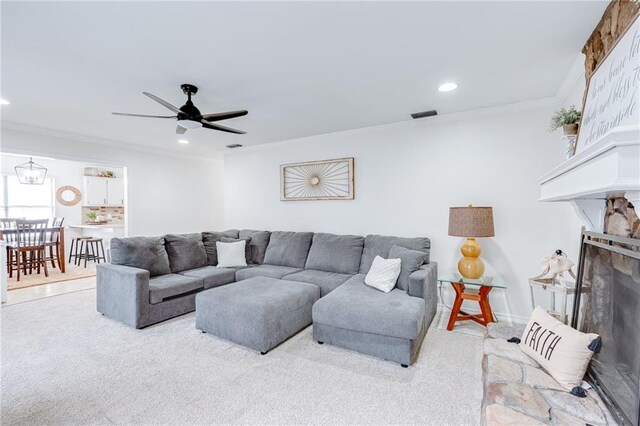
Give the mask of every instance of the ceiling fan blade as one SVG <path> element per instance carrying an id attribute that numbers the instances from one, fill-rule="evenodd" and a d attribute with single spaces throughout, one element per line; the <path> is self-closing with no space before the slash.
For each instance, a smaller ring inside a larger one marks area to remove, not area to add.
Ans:
<path id="1" fill-rule="evenodd" d="M 160 116 L 152 115 L 134 114 L 126 113 L 112 112 L 113 115 L 126 116 L 138 117 L 157 118 L 172 118 L 174 119 L 178 117 L 176 116 Z"/>
<path id="2" fill-rule="evenodd" d="M 216 124 L 210 123 L 203 119 L 204 120 L 201 120 L 203 127 L 210 129 L 222 131 L 231 133 L 240 134 L 246 134 L 246 132 L 244 131 L 238 130 L 224 126 L 223 126 Z"/>
<path id="3" fill-rule="evenodd" d="M 187 130 L 187 129 L 179 125 L 177 125 L 176 128 L 176 134 L 184 134 Z"/>
<path id="4" fill-rule="evenodd" d="M 182 113 L 179 108 L 176 107 L 172 105 L 160 98 L 154 95 L 147 92 L 142 92 L 143 94 L 157 102 L 176 113 L 176 114 L 180 114 Z"/>
<path id="5" fill-rule="evenodd" d="M 202 118 L 210 122 L 224 120 L 237 117 L 243 116 L 248 114 L 248 111 L 244 110 L 239 110 L 237 111 L 233 111 L 217 113 L 209 114 L 202 115 Z"/>

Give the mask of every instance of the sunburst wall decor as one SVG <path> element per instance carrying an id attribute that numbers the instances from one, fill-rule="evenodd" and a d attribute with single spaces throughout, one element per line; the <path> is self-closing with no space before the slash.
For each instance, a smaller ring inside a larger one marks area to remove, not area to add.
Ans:
<path id="1" fill-rule="evenodd" d="M 281 165 L 281 201 L 309 200 L 327 200 L 354 199 L 354 157 L 301 163 L 286 164 Z"/>

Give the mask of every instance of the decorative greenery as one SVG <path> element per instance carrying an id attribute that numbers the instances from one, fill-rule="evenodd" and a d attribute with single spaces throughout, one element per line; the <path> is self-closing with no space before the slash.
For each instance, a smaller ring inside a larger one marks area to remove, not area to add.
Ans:
<path id="1" fill-rule="evenodd" d="M 90 212 L 86 214 L 87 218 L 91 221 L 95 221 L 97 217 L 97 214 L 94 212 Z"/>
<path id="2" fill-rule="evenodd" d="M 567 109 L 563 107 L 552 116 L 550 126 L 550 131 L 553 131 L 566 125 L 577 124 L 580 122 L 581 116 L 581 111 L 576 110 L 575 106 L 572 106 Z"/>

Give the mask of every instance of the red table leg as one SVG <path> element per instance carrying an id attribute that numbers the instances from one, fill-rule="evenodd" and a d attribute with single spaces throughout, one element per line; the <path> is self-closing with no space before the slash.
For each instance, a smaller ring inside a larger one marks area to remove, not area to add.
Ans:
<path id="1" fill-rule="evenodd" d="M 457 321 L 472 320 L 480 324 L 485 326 L 491 322 L 493 322 L 493 315 L 489 300 L 488 295 L 492 288 L 489 286 L 481 286 L 478 293 L 464 293 L 465 287 L 463 283 L 451 283 L 456 293 L 456 297 L 453 305 L 452 310 L 447 327 L 449 331 L 453 330 L 454 326 Z M 468 314 L 461 310 L 461 307 L 464 300 L 471 300 L 476 301 L 479 303 L 481 314 Z"/>

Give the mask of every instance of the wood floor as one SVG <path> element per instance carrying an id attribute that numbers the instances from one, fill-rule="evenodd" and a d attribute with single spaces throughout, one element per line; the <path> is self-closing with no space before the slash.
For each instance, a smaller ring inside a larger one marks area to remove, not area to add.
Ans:
<path id="1" fill-rule="evenodd" d="M 16 289 L 8 291 L 7 302 L 2 304 L 2 307 L 31 301 L 43 298 L 51 297 L 73 292 L 95 288 L 96 284 L 95 276 L 77 279 L 66 281 L 34 286 L 25 288 Z"/>

